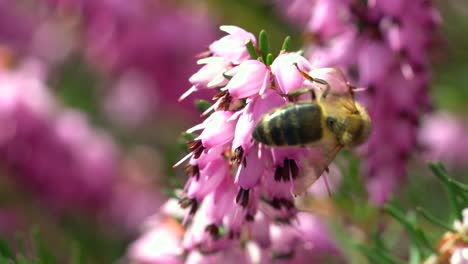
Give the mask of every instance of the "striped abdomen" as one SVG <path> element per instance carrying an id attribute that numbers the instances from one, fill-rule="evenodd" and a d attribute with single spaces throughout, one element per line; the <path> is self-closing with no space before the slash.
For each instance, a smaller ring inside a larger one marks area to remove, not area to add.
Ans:
<path id="1" fill-rule="evenodd" d="M 317 104 L 309 103 L 290 103 L 271 112 L 265 115 L 256 126 L 252 135 L 255 140 L 266 145 L 282 146 L 291 145 L 304 145 L 322 139 L 322 127 L 321 122 L 322 112 L 321 108 Z"/>

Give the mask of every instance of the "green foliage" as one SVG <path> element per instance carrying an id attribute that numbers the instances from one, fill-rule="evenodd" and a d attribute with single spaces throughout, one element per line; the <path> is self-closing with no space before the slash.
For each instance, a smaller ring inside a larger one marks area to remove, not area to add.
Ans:
<path id="1" fill-rule="evenodd" d="M 429 223 L 446 231 L 456 231 L 450 227 L 452 221 L 456 219 L 462 220 L 461 211 L 468 206 L 468 199 L 466 199 L 468 192 L 467 185 L 456 180 L 448 176 L 447 172 L 443 165 L 439 163 L 430 163 L 429 166 L 433 173 L 444 187 L 451 207 L 451 216 L 450 223 L 446 223 L 423 208 L 419 206 L 414 210 L 406 211 L 397 201 L 393 200 L 388 203 L 382 209 L 403 227 L 410 239 L 410 243 L 408 253 L 409 258 L 407 263 L 399 258 L 392 256 L 392 252 L 386 247 L 384 242 L 380 239 L 375 239 L 372 244 L 368 246 L 361 244 L 357 244 L 357 248 L 362 254 L 366 256 L 371 263 L 386 263 L 391 264 L 408 263 L 413 264 L 420 263 L 430 255 L 437 252 L 434 246 L 437 241 L 430 241 L 426 230 L 418 220 L 416 216 L 420 215 Z"/>

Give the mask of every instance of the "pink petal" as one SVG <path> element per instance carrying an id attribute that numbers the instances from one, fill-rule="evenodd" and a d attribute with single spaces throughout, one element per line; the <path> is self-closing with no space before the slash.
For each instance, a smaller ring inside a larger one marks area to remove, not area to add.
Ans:
<path id="1" fill-rule="evenodd" d="M 237 99 L 249 97 L 259 93 L 261 89 L 267 86 L 270 75 L 267 68 L 265 64 L 259 61 L 255 60 L 246 60 L 237 67 L 237 72 L 229 82 L 225 88 L 227 90 L 228 90 L 233 99 Z"/>
<path id="2" fill-rule="evenodd" d="M 303 57 L 296 53 L 285 53 L 278 56 L 274 61 L 271 66 L 272 73 L 274 74 L 276 83 L 283 93 L 287 93 L 292 90 L 298 89 L 302 87 L 304 82 L 304 78 L 298 70 L 294 64 L 297 64 L 300 69 L 306 72 L 310 71 L 312 67 L 308 61 Z"/>

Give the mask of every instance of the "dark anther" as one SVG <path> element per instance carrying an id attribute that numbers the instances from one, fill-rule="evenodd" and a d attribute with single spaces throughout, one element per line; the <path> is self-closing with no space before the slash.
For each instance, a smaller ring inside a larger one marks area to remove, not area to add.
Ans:
<path id="1" fill-rule="evenodd" d="M 184 169 L 187 175 L 193 177 L 198 181 L 200 176 L 200 172 L 199 167 L 198 165 L 194 165 L 188 164 L 186 165 L 185 165 Z"/>
<path id="2" fill-rule="evenodd" d="M 205 229 L 205 231 L 209 233 L 213 238 L 217 238 L 219 235 L 219 230 L 218 226 L 214 224 L 212 224 L 208 225 Z"/>
<path id="3" fill-rule="evenodd" d="M 248 204 L 249 200 L 249 190 L 248 190 L 241 188 L 240 188 L 236 197 L 236 203 L 245 208 Z"/>
<path id="4" fill-rule="evenodd" d="M 232 99 L 228 91 L 219 91 L 213 98 L 213 100 L 217 101 L 220 100 L 219 104 L 216 110 L 225 110 L 225 111 L 229 110 L 229 109 Z"/>
<path id="5" fill-rule="evenodd" d="M 279 210 L 281 209 L 281 204 L 279 199 L 277 198 L 273 198 L 269 203 L 274 209 Z"/>
<path id="6" fill-rule="evenodd" d="M 219 92 L 215 95 L 214 95 L 212 99 L 215 101 L 216 101 L 221 98 L 228 94 L 228 91 L 221 91 Z"/>
<path id="7" fill-rule="evenodd" d="M 290 178 L 289 179 L 290 173 L 289 175 L 290 171 L 290 159 L 285 158 L 284 161 L 284 167 L 282 177 L 282 179 L 284 182 L 288 182 Z"/>
<path id="8" fill-rule="evenodd" d="M 196 199 L 191 199 L 186 197 L 181 199 L 180 198 L 179 202 L 178 202 L 181 207 L 181 208 L 185 209 L 190 207 L 189 213 L 190 215 L 194 215 L 196 212 L 198 208 L 198 201 L 197 203 Z"/>
<path id="9" fill-rule="evenodd" d="M 242 147 L 240 146 L 235 149 L 233 154 L 231 157 L 231 163 L 235 165 L 239 165 L 242 161 L 243 163 L 243 165 L 246 166 L 246 161 L 244 155 L 244 151 Z"/>
<path id="10" fill-rule="evenodd" d="M 294 159 L 290 159 L 289 162 L 291 175 L 293 179 L 296 179 L 298 177 L 299 173 L 299 169 L 297 165 L 295 160 Z"/>
<path id="11" fill-rule="evenodd" d="M 273 260 L 286 260 L 293 259 L 295 255 L 294 251 L 289 251 L 291 252 L 279 253 L 273 252 L 272 256 Z"/>
<path id="12" fill-rule="evenodd" d="M 240 233 L 239 232 L 231 231 L 233 230 L 229 231 L 228 235 L 229 239 L 236 239 L 240 237 Z"/>
<path id="13" fill-rule="evenodd" d="M 281 204 L 287 209 L 291 209 L 295 207 L 293 202 L 292 201 L 285 198 L 282 198 L 278 201 L 280 201 L 280 205 Z"/>
<path id="14" fill-rule="evenodd" d="M 195 159 L 199 158 L 202 153 L 204 149 L 203 145 L 201 141 L 202 140 L 192 140 L 187 142 L 187 145 L 190 151 L 193 152 L 193 156 Z"/>
<path id="15" fill-rule="evenodd" d="M 250 214 L 246 214 L 245 219 L 247 222 L 251 222 L 254 221 L 254 216 Z"/>
<path id="16" fill-rule="evenodd" d="M 277 166 L 275 171 L 274 180 L 277 181 L 281 181 L 283 173 L 284 168 L 280 166 Z"/>
<path id="17" fill-rule="evenodd" d="M 228 94 L 224 96 L 224 97 L 220 99 L 221 101 L 218 106 L 216 110 L 221 111 L 227 111 L 229 110 L 232 99 L 230 95 Z"/>

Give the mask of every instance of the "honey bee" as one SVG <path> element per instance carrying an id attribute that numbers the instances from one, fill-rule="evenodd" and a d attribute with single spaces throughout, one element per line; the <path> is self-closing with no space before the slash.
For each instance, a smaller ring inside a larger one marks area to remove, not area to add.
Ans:
<path id="1" fill-rule="evenodd" d="M 295 180 L 295 194 L 302 193 L 320 177 L 342 148 L 353 148 L 365 142 L 369 136 L 371 129 L 371 121 L 365 108 L 354 100 L 354 90 L 347 84 L 348 91 L 336 91 L 324 80 L 313 77 L 296 66 L 301 73 L 310 82 L 325 85 L 325 89 L 304 88 L 284 95 L 294 102 L 292 102 L 271 111 L 263 116 L 255 126 L 252 136 L 258 143 L 269 146 L 307 146 L 320 149 L 322 154 L 320 160 L 304 160 L 303 174 Z M 294 101 L 297 97 L 310 92 L 311 100 Z M 341 76 L 345 76 L 337 69 L 331 68 L 329 70 L 334 71 Z"/>

